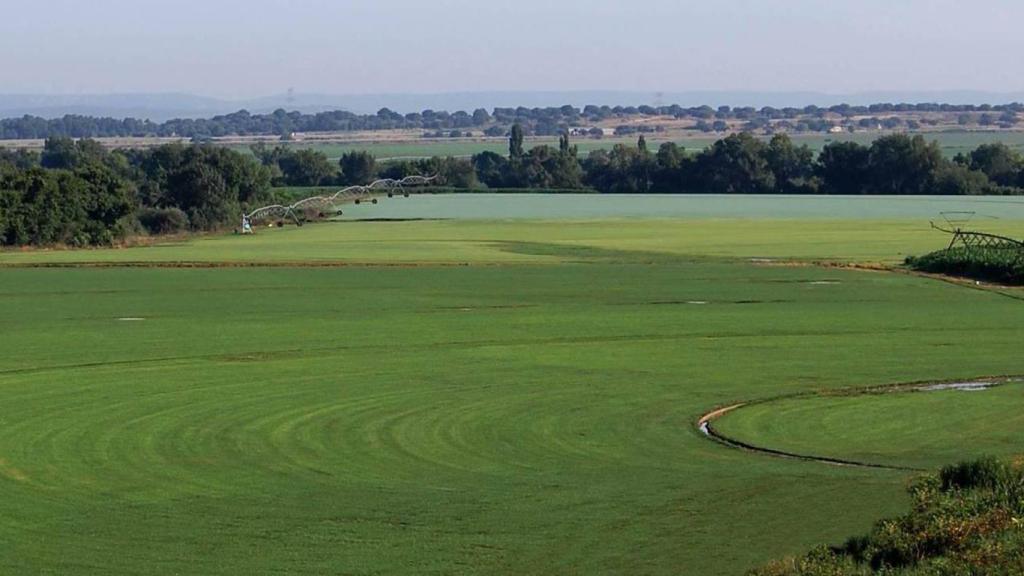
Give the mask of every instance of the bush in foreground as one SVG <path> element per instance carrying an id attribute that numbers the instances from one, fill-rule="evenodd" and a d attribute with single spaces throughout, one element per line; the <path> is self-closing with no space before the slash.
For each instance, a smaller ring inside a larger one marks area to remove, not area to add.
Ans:
<path id="1" fill-rule="evenodd" d="M 1024 574 L 1024 468 L 1019 464 L 1009 464 L 991 458 L 946 467 L 937 474 L 918 479 L 910 488 L 913 503 L 912 510 L 904 516 L 879 522 L 868 535 L 850 539 L 845 545 L 835 548 L 820 548 L 803 557 L 783 560 L 751 572 L 751 576 L 822 576 L 897 575 L 914 576 L 1009 575 Z"/>

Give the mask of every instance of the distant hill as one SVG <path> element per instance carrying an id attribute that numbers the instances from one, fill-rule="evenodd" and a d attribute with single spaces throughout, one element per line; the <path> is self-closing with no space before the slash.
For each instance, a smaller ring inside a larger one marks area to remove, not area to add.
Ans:
<path id="1" fill-rule="evenodd" d="M 130 117 L 160 121 L 176 117 L 198 117 L 230 112 L 234 105 L 218 99 L 184 94 L 170 94 L 118 94 L 96 95 L 0 95 L 0 117 L 6 118 L 30 115 L 51 119 L 70 114 L 121 118 Z"/>
<path id="2" fill-rule="evenodd" d="M 429 109 L 450 111 L 500 107 L 543 107 L 569 104 L 580 107 L 588 104 L 609 105 L 678 104 L 685 107 L 705 105 L 800 107 L 808 105 L 830 106 L 837 104 L 865 105 L 881 102 L 939 102 L 953 104 L 994 104 L 1024 101 L 1024 93 L 1000 93 L 973 91 L 868 92 L 855 94 L 829 94 L 814 92 L 773 92 L 703 91 L 655 93 L 632 91 L 485 91 L 473 92 L 344 95 L 310 94 L 281 95 L 241 100 L 228 100 L 185 94 L 29 95 L 0 95 L 0 119 L 27 115 L 55 118 L 69 114 L 121 118 L 130 117 L 160 122 L 175 118 L 204 118 L 245 109 L 253 113 L 267 113 L 279 108 L 311 113 L 333 110 L 345 110 L 360 114 L 373 113 L 384 107 L 403 113 Z"/>

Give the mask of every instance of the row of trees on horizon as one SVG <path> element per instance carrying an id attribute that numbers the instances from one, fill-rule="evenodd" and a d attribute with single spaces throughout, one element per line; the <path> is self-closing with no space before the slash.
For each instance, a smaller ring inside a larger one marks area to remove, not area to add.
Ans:
<path id="1" fill-rule="evenodd" d="M 826 131 L 837 125 L 825 118 L 830 115 L 845 119 L 860 117 L 861 127 L 920 128 L 919 120 L 901 121 L 895 114 L 918 113 L 956 113 L 960 124 L 1012 127 L 1018 123 L 1018 115 L 1024 108 L 1020 103 L 996 105 L 961 105 L 930 103 L 907 104 L 880 103 L 866 106 L 836 105 L 828 107 L 766 107 L 697 106 L 606 106 L 590 105 L 580 108 L 569 105 L 542 108 L 510 107 L 454 112 L 427 110 L 402 114 L 384 107 L 375 114 L 356 114 L 344 111 L 331 111 L 309 114 L 280 109 L 268 114 L 252 114 L 245 110 L 206 119 L 175 119 L 160 123 L 139 119 L 69 115 L 52 119 L 30 116 L 0 120 L 0 139 L 42 139 L 56 137 L 87 138 L 112 137 L 179 137 L 199 140 L 227 136 L 288 136 L 296 132 L 305 133 L 410 129 L 432 130 L 443 134 L 475 129 L 488 136 L 506 136 L 512 124 L 519 124 L 527 135 L 556 136 L 571 127 L 639 116 L 695 120 L 697 128 L 708 132 L 723 131 L 727 121 L 742 121 L 745 129 L 753 130 L 765 127 L 774 121 L 793 131 Z"/>
<path id="2" fill-rule="evenodd" d="M 443 187 L 466 190 L 531 189 L 612 193 L 857 194 L 921 195 L 1024 194 L 1024 157 L 1003 144 L 987 144 L 948 160 L 935 142 L 903 134 L 884 136 L 865 146 L 854 142 L 831 142 L 817 154 L 780 133 L 767 142 L 745 133 L 731 135 L 693 153 L 670 141 L 651 151 L 642 135 L 636 145 L 619 145 L 581 157 L 567 134 L 561 136 L 557 147 L 545 145 L 525 149 L 523 128 L 513 124 L 507 156 L 486 151 L 468 159 L 447 157 L 381 162 L 362 150 L 348 153 L 335 164 L 319 151 L 282 146 L 255 145 L 249 154 L 215 146 L 172 144 L 146 149 L 108 150 L 94 140 L 49 139 L 41 152 L 0 150 L 0 245 L 107 245 L 131 235 L 213 230 L 236 225 L 242 212 L 266 203 L 292 201 L 296 192 L 291 188 L 365 184 L 377 178 L 401 178 L 411 175 L 438 175 Z"/>
<path id="3" fill-rule="evenodd" d="M 443 158 L 379 163 L 367 152 L 352 152 L 342 157 L 339 171 L 324 154 L 313 150 L 257 145 L 252 151 L 271 172 L 275 186 L 318 186 L 368 181 L 377 176 L 397 179 L 412 174 L 440 174 L 448 186 L 456 188 L 591 190 L 604 193 L 878 194 L 1001 195 L 1024 194 L 1024 157 L 1002 143 L 981 145 L 973 151 L 947 159 L 936 142 L 921 137 L 898 134 L 880 137 L 868 146 L 853 142 L 831 142 L 816 154 L 806 145 L 796 145 L 786 134 L 777 134 L 767 142 L 745 133 L 729 135 L 705 149 L 691 151 L 669 141 L 652 151 L 642 134 L 635 146 L 618 144 L 607 150 L 599 148 L 582 159 L 566 134 L 560 137 L 558 147 L 543 145 L 525 149 L 525 131 L 514 124 L 506 156 L 485 150 L 469 159 Z"/>

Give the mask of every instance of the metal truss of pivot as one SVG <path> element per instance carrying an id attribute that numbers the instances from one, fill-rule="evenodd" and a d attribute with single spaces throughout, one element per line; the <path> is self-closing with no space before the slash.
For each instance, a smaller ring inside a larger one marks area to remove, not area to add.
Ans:
<path id="1" fill-rule="evenodd" d="M 998 254 L 1003 258 L 1012 262 L 1024 262 L 1024 242 L 1009 237 L 974 231 L 965 231 L 959 228 L 951 229 L 943 228 L 932 223 L 933 228 L 953 235 L 947 250 L 960 248 L 969 253 L 981 253 Z"/>
<path id="2" fill-rule="evenodd" d="M 377 196 L 385 194 L 390 198 L 396 194 L 409 195 L 407 188 L 426 186 L 438 179 L 437 175 L 429 177 L 421 176 L 409 176 L 399 180 L 389 179 L 381 179 L 366 185 L 357 185 L 340 190 L 331 195 L 321 195 L 304 198 L 288 206 L 277 204 L 258 208 L 242 216 L 242 233 L 252 233 L 252 223 L 269 220 L 281 221 L 290 218 L 298 225 L 302 225 L 301 215 L 314 211 L 321 215 L 334 211 L 337 205 L 348 203 L 359 204 L 364 201 L 377 202 Z"/>

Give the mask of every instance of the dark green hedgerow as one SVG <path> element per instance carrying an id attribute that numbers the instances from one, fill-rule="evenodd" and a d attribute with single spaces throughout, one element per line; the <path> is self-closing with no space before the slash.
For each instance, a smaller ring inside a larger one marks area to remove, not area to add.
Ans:
<path id="1" fill-rule="evenodd" d="M 1024 574 L 1024 470 L 1019 463 L 1011 465 L 991 458 L 947 467 L 937 474 L 918 479 L 910 488 L 913 504 L 912 510 L 904 516 L 879 522 L 868 535 L 850 539 L 844 546 L 832 548 L 822 547 L 803 557 L 782 560 L 752 572 L 752 576 L 822 576 L 895 575 L 906 576 L 1013 575 Z"/>
<path id="2" fill-rule="evenodd" d="M 915 270 L 926 272 L 950 275 L 1008 284 L 1024 284 L 1024 260 L 1017 252 L 1010 250 L 967 250 L 963 248 L 952 248 L 917 257 L 910 256 L 906 260 L 906 265 Z"/>

